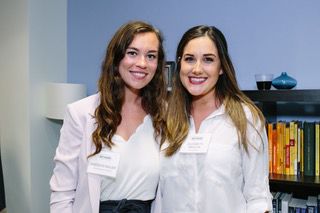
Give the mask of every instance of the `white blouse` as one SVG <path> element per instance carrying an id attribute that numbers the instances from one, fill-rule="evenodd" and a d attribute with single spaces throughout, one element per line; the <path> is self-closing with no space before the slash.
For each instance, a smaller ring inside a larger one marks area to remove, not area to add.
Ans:
<path id="1" fill-rule="evenodd" d="M 119 165 L 116 178 L 112 178 L 105 176 L 102 177 L 101 188 L 101 194 L 100 201 L 109 200 L 133 199 L 142 200 L 151 200 L 155 198 L 155 194 L 159 179 L 159 144 L 154 138 L 154 129 L 150 115 L 147 115 L 144 119 L 143 123 L 138 127 L 133 135 L 126 142 L 120 135 L 114 135 L 112 139 L 114 145 L 111 151 L 120 155 Z"/>
<path id="2" fill-rule="evenodd" d="M 206 118 L 201 124 L 198 133 L 200 134 L 205 133 L 211 135 L 207 152 L 202 154 L 193 154 L 182 153 L 178 150 L 172 157 L 164 157 L 163 150 L 160 159 L 160 185 L 155 209 L 163 213 L 211 213 L 215 212 L 228 213 L 261 213 L 272 209 L 272 197 L 269 190 L 268 171 L 268 157 L 267 153 L 268 149 L 266 132 L 259 123 L 254 128 L 249 124 L 247 134 L 250 144 L 248 147 L 249 154 L 246 153 L 242 145 L 239 145 L 236 129 L 230 119 L 225 113 L 224 105 Z M 248 108 L 244 107 L 248 120 L 248 124 L 253 122 L 251 114 Z M 193 119 L 191 117 L 189 134 L 195 134 L 195 128 Z M 261 143 L 260 134 L 263 140 Z"/>

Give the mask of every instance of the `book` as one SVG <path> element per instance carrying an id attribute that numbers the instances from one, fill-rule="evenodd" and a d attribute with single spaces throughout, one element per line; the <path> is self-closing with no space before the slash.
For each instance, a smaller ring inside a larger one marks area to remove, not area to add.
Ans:
<path id="1" fill-rule="evenodd" d="M 278 206 L 278 212 L 281 213 L 282 213 L 282 201 L 286 194 L 287 193 L 281 193 L 280 198 L 279 196 L 277 204 Z"/>
<path id="2" fill-rule="evenodd" d="M 286 193 L 284 193 L 284 196 L 281 201 L 281 213 L 288 213 L 289 209 L 289 202 L 290 202 L 292 198 L 292 194 Z"/>
<path id="3" fill-rule="evenodd" d="M 269 173 L 273 173 L 273 170 L 272 165 L 273 167 L 272 161 L 273 157 L 272 156 L 273 142 L 272 137 L 273 139 L 272 133 L 273 135 L 273 123 L 267 123 L 267 127 L 268 143 L 268 151 L 269 167 Z"/>
<path id="4" fill-rule="evenodd" d="M 320 193 L 317 198 L 317 213 L 320 213 Z"/>
<path id="5" fill-rule="evenodd" d="M 273 212 L 278 212 L 279 210 L 279 200 L 282 193 L 283 192 L 275 192 L 275 194 L 273 194 L 272 204 L 273 210 Z"/>
<path id="6" fill-rule="evenodd" d="M 288 212 L 291 213 L 307 213 L 307 208 L 306 203 L 307 201 L 303 199 L 293 198 L 292 198 L 289 203 L 289 205 Z"/>
<path id="7" fill-rule="evenodd" d="M 315 127 L 314 122 L 309 122 L 305 121 L 303 126 L 304 132 L 304 175 L 307 176 L 314 176 L 315 174 Z"/>
<path id="8" fill-rule="evenodd" d="M 295 139 L 295 122 L 293 121 L 292 120 L 289 124 L 289 129 L 290 133 L 289 137 L 290 143 L 290 165 L 289 174 L 292 175 L 296 175 L 294 170 L 295 166 L 295 164 L 294 166 L 297 156 L 297 147 Z"/>
<path id="9" fill-rule="evenodd" d="M 317 211 L 317 197 L 315 196 L 308 196 L 307 199 L 306 206 L 307 204 L 307 209 L 308 213 L 316 213 Z"/>
<path id="10" fill-rule="evenodd" d="M 283 122 L 280 121 L 276 123 L 277 141 L 277 145 L 276 162 L 277 165 L 276 170 L 276 174 L 284 174 L 284 139 L 283 141 L 284 135 L 284 131 L 285 127 Z"/>
<path id="11" fill-rule="evenodd" d="M 320 148 L 319 133 L 319 122 L 316 122 L 315 125 L 315 176 L 319 176 L 320 174 L 320 169 L 319 165 L 320 161 L 319 162 L 320 157 L 319 159 L 320 154 L 320 150 L 319 146 Z"/>
<path id="12" fill-rule="evenodd" d="M 300 122 L 300 173 L 298 174 L 303 174 L 304 172 L 304 132 L 302 122 Z"/>
<path id="13" fill-rule="evenodd" d="M 288 213 L 295 213 L 296 211 L 296 204 L 297 206 L 296 202 L 297 204 L 296 198 L 292 198 L 289 203 L 288 208 Z"/>
<path id="14" fill-rule="evenodd" d="M 306 204 L 307 200 L 303 199 L 297 199 L 296 208 L 296 213 L 307 213 L 307 206 Z"/>
<path id="15" fill-rule="evenodd" d="M 276 173 L 277 169 L 277 133 L 276 124 L 273 124 L 272 139 L 272 173 Z"/>
<path id="16" fill-rule="evenodd" d="M 303 171 L 302 164 L 303 160 L 303 138 L 302 123 L 301 121 L 297 121 L 297 129 L 298 133 L 297 144 L 297 175 L 300 175 Z"/>
<path id="17" fill-rule="evenodd" d="M 285 131 L 285 140 L 284 147 L 285 145 L 284 149 L 285 155 L 284 161 L 285 159 L 285 169 L 284 174 L 289 175 L 290 173 L 290 126 L 288 122 L 286 122 Z"/>

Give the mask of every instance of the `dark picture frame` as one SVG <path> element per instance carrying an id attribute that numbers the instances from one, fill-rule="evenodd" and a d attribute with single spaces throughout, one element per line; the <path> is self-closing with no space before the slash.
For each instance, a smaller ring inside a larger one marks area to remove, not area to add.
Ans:
<path id="1" fill-rule="evenodd" d="M 167 87 L 167 91 L 171 91 L 172 90 L 173 82 L 173 75 L 175 68 L 175 62 L 173 61 L 167 61 L 165 67 L 165 75 Z"/>

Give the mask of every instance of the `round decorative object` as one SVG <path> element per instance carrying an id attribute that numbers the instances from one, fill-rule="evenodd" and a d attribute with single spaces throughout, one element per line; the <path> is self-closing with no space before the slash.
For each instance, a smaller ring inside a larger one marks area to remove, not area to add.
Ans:
<path id="1" fill-rule="evenodd" d="M 289 76 L 288 76 L 286 72 L 282 72 L 280 76 L 272 80 L 272 86 L 276 88 L 277 89 L 291 89 L 297 85 L 297 81 L 293 78 Z"/>

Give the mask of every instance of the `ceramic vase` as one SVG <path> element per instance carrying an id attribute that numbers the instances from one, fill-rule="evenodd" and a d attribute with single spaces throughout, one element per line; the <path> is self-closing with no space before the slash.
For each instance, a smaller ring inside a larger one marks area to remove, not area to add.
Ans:
<path id="1" fill-rule="evenodd" d="M 281 75 L 276 78 L 272 80 L 272 86 L 276 88 L 277 89 L 291 89 L 297 85 L 297 81 L 293 78 L 289 76 L 288 76 L 286 72 L 282 72 Z"/>

